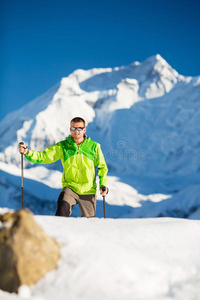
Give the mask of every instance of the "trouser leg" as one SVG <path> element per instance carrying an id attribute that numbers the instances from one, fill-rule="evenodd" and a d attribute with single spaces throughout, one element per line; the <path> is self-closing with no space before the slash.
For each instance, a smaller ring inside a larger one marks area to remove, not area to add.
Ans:
<path id="1" fill-rule="evenodd" d="M 95 217 L 96 209 L 96 195 L 94 194 L 90 194 L 92 195 L 79 195 L 78 202 L 79 207 L 81 212 L 81 217 Z"/>
<path id="2" fill-rule="evenodd" d="M 58 216 L 63 216 L 68 217 L 71 215 L 73 206 L 76 204 L 77 204 L 76 197 L 76 193 L 75 193 L 70 189 L 66 187 L 64 187 L 61 192 L 58 199 L 57 204 L 57 210 L 55 215 Z"/>

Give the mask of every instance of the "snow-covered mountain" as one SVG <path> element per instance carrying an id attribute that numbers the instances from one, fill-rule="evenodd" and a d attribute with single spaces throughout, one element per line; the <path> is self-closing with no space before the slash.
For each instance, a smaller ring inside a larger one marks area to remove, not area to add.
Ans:
<path id="1" fill-rule="evenodd" d="M 75 71 L 47 92 L 17 111 L 9 114 L 0 124 L 0 157 L 2 173 L 5 182 L 10 175 L 6 173 L 14 174 L 14 166 L 20 167 L 20 156 L 16 145 L 23 140 L 31 149 L 40 150 L 65 138 L 69 133 L 69 121 L 76 116 L 81 116 L 88 122 L 87 134 L 96 141 L 100 142 L 110 171 L 110 176 L 117 176 L 118 185 L 125 184 L 134 188 L 145 197 L 152 194 L 163 194 L 162 200 L 168 198 L 174 199 L 180 198 L 178 207 L 174 207 L 174 211 L 181 210 L 181 194 L 188 197 L 183 201 L 190 203 L 185 212 L 176 215 L 188 217 L 200 208 L 200 197 L 196 194 L 199 189 L 200 169 L 200 124 L 200 77 L 186 77 L 178 74 L 159 54 L 149 58 L 142 63 L 135 62 L 127 66 Z M 57 164 L 32 168 L 30 163 L 26 160 L 27 175 L 30 179 L 39 181 L 53 188 L 58 188 L 57 180 L 52 180 L 49 172 L 53 169 L 61 170 L 61 166 Z M 156 215 L 170 215 L 170 206 L 174 206 L 173 199 L 172 202 L 163 213 L 161 207 Z M 126 187 L 117 203 L 125 204 Z M 141 208 L 138 217 L 147 215 Z M 145 200 L 140 197 L 137 203 L 144 207 L 140 202 Z M 149 207 L 150 217 L 154 212 Z M 41 167 L 45 175 L 41 176 Z M 127 213 L 132 216 L 130 209 Z M 3 178 L 0 185 L 3 186 Z"/>

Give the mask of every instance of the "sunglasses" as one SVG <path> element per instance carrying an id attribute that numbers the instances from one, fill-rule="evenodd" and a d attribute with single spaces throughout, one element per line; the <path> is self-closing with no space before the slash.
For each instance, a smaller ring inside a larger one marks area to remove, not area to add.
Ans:
<path id="1" fill-rule="evenodd" d="M 71 131 L 75 131 L 77 128 L 77 131 L 81 131 L 85 128 L 83 127 L 75 127 L 71 126 L 70 129 Z"/>

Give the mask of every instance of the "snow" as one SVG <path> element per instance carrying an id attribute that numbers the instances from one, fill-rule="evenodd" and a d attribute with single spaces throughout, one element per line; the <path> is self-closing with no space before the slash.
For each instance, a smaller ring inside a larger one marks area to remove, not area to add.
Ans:
<path id="1" fill-rule="evenodd" d="M 96 218 L 92 219 L 80 218 L 68 218 L 36 215 L 35 218 L 48 234 L 62 244 L 61 255 L 57 269 L 48 273 L 33 286 L 21 286 L 19 295 L 9 294 L 0 290 L 0 299 L 4 300 L 17 299 L 49 300 L 58 299 L 84 300 L 97 299 L 107 299 L 164 300 L 198 300 L 200 291 L 199 281 L 200 277 L 200 261 L 199 257 L 200 241 L 200 221 L 195 221 L 171 218 L 141 219 L 110 219 Z"/>
<path id="2" fill-rule="evenodd" d="M 18 295 L 19 293 L 20 298 L 27 299 L 31 297 L 31 292 L 29 286 L 25 285 L 24 285 L 20 286 L 20 287 L 18 291 Z"/>
<path id="3" fill-rule="evenodd" d="M 168 216 L 179 217 L 183 217 L 193 219 L 199 219 L 200 196 L 200 188 L 199 184 L 192 184 L 181 189 L 179 188 L 185 183 L 174 178 L 176 190 L 169 192 L 168 185 L 171 186 L 171 181 L 166 182 L 166 186 L 163 186 L 163 182 L 162 178 L 156 181 L 156 186 L 154 178 L 148 178 L 135 176 L 120 176 L 108 176 L 108 186 L 110 190 L 106 198 L 106 212 L 108 217 L 113 218 L 132 218 Z M 61 181 L 62 173 L 55 170 L 49 170 L 43 166 L 38 165 L 34 168 L 24 169 L 24 199 L 25 207 L 29 208 L 36 214 L 55 215 L 56 204 L 61 188 Z M 21 170 L 15 166 L 9 165 L 4 163 L 0 163 L 0 167 L 2 171 L 0 171 L 0 190 L 1 200 L 0 198 L 1 207 L 8 207 L 14 209 L 21 209 Z M 98 192 L 96 217 L 103 217 L 102 198 Z M 73 216 L 80 216 L 79 208 L 75 206 L 73 210 Z M 161 193 L 156 193 L 157 189 Z"/>
<path id="4" fill-rule="evenodd" d="M 98 192 L 96 217 L 92 219 L 81 218 L 78 206 L 74 206 L 71 218 L 55 217 L 56 204 L 61 188 L 62 166 L 58 163 L 47 165 L 34 165 L 24 159 L 24 203 L 35 215 L 36 220 L 48 234 L 62 244 L 61 255 L 57 269 L 49 273 L 32 287 L 21 286 L 18 295 L 0 291 L 0 300 L 21 299 L 44 300 L 48 299 L 115 300 L 127 299 L 142 300 L 199 300 L 200 288 L 200 260 L 199 256 L 200 242 L 200 158 L 199 154 L 200 142 L 200 128 L 199 124 L 200 114 L 200 77 L 186 77 L 179 74 L 159 55 L 155 55 L 142 62 L 134 62 L 128 66 L 75 71 L 67 77 L 62 78 L 54 87 L 19 110 L 8 115 L 0 124 L 0 213 L 4 213 L 11 209 L 21 209 L 21 157 L 18 152 L 18 143 L 23 140 L 32 150 L 41 150 L 65 138 L 69 133 L 69 121 L 76 116 L 81 116 L 86 120 L 88 136 L 100 143 L 109 169 L 108 180 L 109 193 L 106 197 L 106 213 L 107 219 L 103 219 L 103 205 L 102 198 Z"/>

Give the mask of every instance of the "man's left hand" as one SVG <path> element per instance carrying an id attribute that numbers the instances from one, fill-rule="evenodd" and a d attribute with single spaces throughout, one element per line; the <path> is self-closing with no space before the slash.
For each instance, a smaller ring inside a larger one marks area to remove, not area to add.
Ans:
<path id="1" fill-rule="evenodd" d="M 104 192 L 101 187 L 100 189 L 100 193 L 102 196 L 106 196 L 106 195 L 108 191 L 107 187 L 106 187 Z"/>

